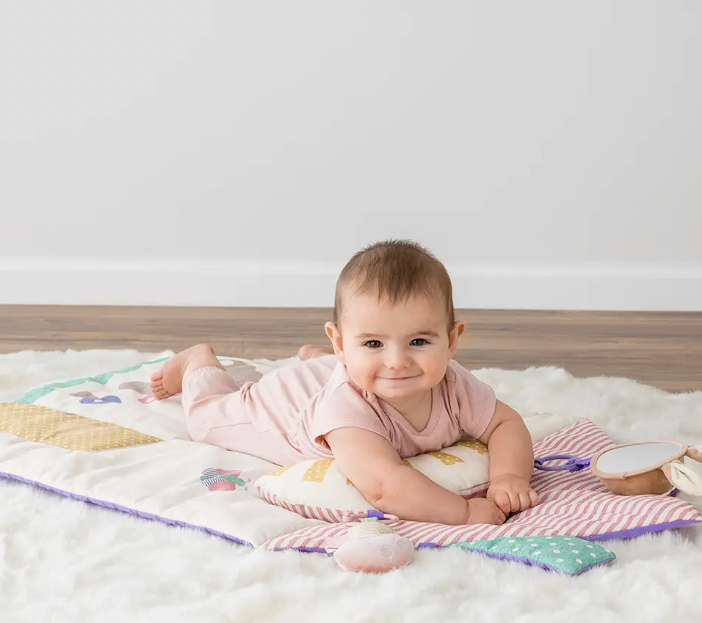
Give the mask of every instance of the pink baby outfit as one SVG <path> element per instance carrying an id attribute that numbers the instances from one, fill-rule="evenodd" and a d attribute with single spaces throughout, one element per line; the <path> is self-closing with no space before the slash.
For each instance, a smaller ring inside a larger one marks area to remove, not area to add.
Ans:
<path id="1" fill-rule="evenodd" d="M 226 371 L 215 367 L 201 368 L 189 374 L 183 381 L 182 398 L 190 434 L 194 440 L 253 455 L 279 465 L 286 465 L 312 458 L 331 458 L 332 454 L 323 439 L 326 434 L 337 428 L 354 427 L 369 430 L 388 440 L 403 458 L 447 447 L 463 437 L 478 438 L 487 428 L 494 414 L 496 399 L 493 391 L 456 362 L 450 360 L 444 378 L 432 391 L 432 410 L 427 426 L 418 432 L 389 404 L 354 384 L 345 367 L 333 354 L 324 357 L 297 362 L 278 369 L 254 383 L 246 383 L 240 388 Z"/>

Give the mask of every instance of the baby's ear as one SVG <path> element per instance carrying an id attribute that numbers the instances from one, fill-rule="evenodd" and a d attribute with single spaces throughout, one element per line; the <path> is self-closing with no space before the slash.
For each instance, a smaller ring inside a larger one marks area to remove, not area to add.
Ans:
<path id="1" fill-rule="evenodd" d="M 455 353 L 460 338 L 464 332 L 466 327 L 465 322 L 461 321 L 456 321 L 452 329 L 449 334 L 449 350 L 452 357 Z"/>
<path id="2" fill-rule="evenodd" d="M 336 324 L 332 322 L 327 322 L 325 325 L 325 331 L 331 342 L 336 356 L 344 363 L 343 340 L 340 332 Z"/>

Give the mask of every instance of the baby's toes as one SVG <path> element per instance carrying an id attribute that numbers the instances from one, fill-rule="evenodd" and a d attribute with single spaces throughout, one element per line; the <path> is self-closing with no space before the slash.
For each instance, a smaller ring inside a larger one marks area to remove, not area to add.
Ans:
<path id="1" fill-rule="evenodd" d="M 160 388 L 152 391 L 153 396 L 157 400 L 163 400 L 170 397 L 172 395 L 164 389 Z"/>
<path id="2" fill-rule="evenodd" d="M 151 393 L 158 399 L 162 399 L 168 396 L 168 391 L 164 388 L 162 379 L 152 379 L 150 385 Z"/>
<path id="3" fill-rule="evenodd" d="M 150 378 L 152 385 L 156 382 L 161 382 L 163 378 L 163 370 L 159 370 L 153 373 L 152 373 Z"/>

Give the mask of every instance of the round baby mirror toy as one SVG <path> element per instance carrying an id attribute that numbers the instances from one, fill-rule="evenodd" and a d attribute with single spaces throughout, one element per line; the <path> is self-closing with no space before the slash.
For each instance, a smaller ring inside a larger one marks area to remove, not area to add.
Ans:
<path id="1" fill-rule="evenodd" d="M 547 471 L 579 471 L 588 467 L 603 483 L 608 490 L 618 495 L 637 495 L 666 494 L 676 489 L 693 496 L 702 496 L 702 474 L 684 463 L 684 456 L 702 463 L 702 447 L 694 447 L 674 442 L 650 442 L 621 445 L 599 452 L 592 457 L 583 459 L 569 454 L 553 455 L 535 459 L 535 469 Z M 567 460 L 564 464 L 552 466 L 544 464 L 556 460 Z"/>

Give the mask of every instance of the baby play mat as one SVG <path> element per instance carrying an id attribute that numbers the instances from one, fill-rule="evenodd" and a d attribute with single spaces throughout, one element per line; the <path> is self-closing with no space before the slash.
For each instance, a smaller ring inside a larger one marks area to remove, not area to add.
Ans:
<path id="1" fill-rule="evenodd" d="M 286 549 L 325 553 L 327 541 L 336 539 L 348 531 L 348 524 L 333 524 L 305 517 L 263 501 L 253 485 L 259 477 L 275 470 L 276 466 L 251 456 L 189 441 L 179 397 L 157 403 L 149 396 L 148 379 L 163 360 L 152 360 L 120 370 L 101 372 L 89 377 L 64 380 L 30 390 L 14 401 L 0 404 L 0 475 L 41 487 L 74 498 L 161 522 L 203 530 L 247 546 L 277 550 Z M 532 482 L 541 499 L 539 506 L 513 517 L 502 526 L 455 526 L 401 521 L 392 525 L 396 532 L 410 539 L 416 548 L 441 547 L 503 537 L 536 537 L 551 535 L 597 540 L 631 536 L 698 523 L 702 518 L 693 506 L 677 497 L 651 496 L 620 497 L 607 492 L 599 480 L 586 470 L 579 472 L 536 472 Z M 535 443 L 536 456 L 564 453 L 587 457 L 615 443 L 589 419 L 583 419 Z M 269 363 L 222 357 L 221 361 L 239 381 L 253 380 L 273 369 Z"/>

